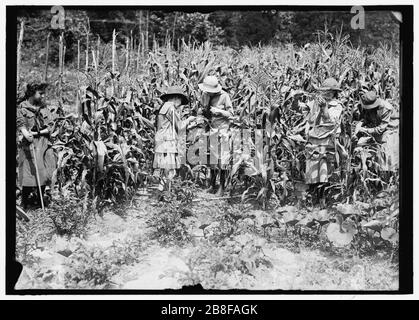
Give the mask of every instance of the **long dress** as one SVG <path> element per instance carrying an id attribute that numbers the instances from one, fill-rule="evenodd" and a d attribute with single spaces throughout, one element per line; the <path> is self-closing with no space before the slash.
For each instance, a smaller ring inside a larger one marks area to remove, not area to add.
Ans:
<path id="1" fill-rule="evenodd" d="M 305 182 L 308 184 L 324 183 L 334 180 L 339 176 L 336 170 L 336 141 L 341 131 L 340 126 L 342 110 L 343 110 L 342 106 L 337 100 L 328 101 L 328 108 L 329 118 L 324 117 L 320 112 L 319 106 L 314 102 L 311 114 L 313 116 L 309 121 L 312 127 L 308 134 L 308 137 L 306 147 L 306 169 Z"/>
<path id="2" fill-rule="evenodd" d="M 24 101 L 19 106 L 17 110 L 17 129 L 24 127 L 29 131 L 36 131 L 53 127 L 53 116 L 47 107 L 37 107 L 30 104 L 29 101 Z M 33 139 L 32 143 L 34 147 L 39 177 L 40 186 L 44 186 L 49 182 L 56 167 L 56 158 L 52 149 L 52 145 L 48 138 L 48 135 L 43 135 Z M 19 143 L 18 162 L 18 187 L 37 187 L 35 164 L 34 159 L 30 147 L 31 143 L 23 137 Z"/>
<path id="3" fill-rule="evenodd" d="M 180 168 L 179 149 L 178 142 L 179 144 L 178 133 L 176 128 L 180 123 L 180 116 L 173 103 L 171 102 L 166 102 L 159 111 L 158 118 L 158 129 L 155 136 L 155 152 L 153 164 L 153 169 L 163 169 L 169 174 L 169 178 L 172 178 L 175 174 L 175 170 Z"/>
<path id="4" fill-rule="evenodd" d="M 209 162 L 210 167 L 225 170 L 229 169 L 231 160 L 231 133 L 229 129 L 230 123 L 229 119 L 222 115 L 212 115 L 210 125 L 209 148 L 209 153 L 210 157 Z M 233 112 L 233 106 L 230 97 L 227 92 L 222 90 L 220 93 L 214 96 L 209 99 L 209 105 L 223 110 L 229 112 L 232 116 Z"/>
<path id="5" fill-rule="evenodd" d="M 377 112 L 365 112 L 361 113 L 361 117 L 364 127 L 371 129 L 372 135 L 379 144 L 380 142 L 379 155 L 377 161 L 382 171 L 396 171 L 399 167 L 399 131 L 398 127 L 399 121 L 398 116 L 389 102 L 381 99 L 381 103 L 378 107 Z"/>

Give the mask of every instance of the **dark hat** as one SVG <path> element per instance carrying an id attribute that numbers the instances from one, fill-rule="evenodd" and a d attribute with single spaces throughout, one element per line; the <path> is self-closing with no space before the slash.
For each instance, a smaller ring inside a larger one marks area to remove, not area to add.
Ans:
<path id="1" fill-rule="evenodd" d="M 46 83 L 31 82 L 33 83 L 27 83 L 24 89 L 25 93 L 25 97 L 29 98 L 30 97 L 34 95 L 37 91 L 45 91 L 45 90 L 48 86 L 48 84 Z"/>
<path id="2" fill-rule="evenodd" d="M 373 109 L 379 106 L 380 104 L 380 99 L 379 99 L 374 91 L 370 91 L 365 93 L 361 96 L 361 101 L 363 109 Z"/>
<path id="3" fill-rule="evenodd" d="M 173 86 L 168 88 L 166 93 L 159 98 L 165 102 L 170 98 L 174 96 L 177 96 L 181 97 L 182 101 L 182 105 L 184 105 L 188 104 L 189 100 L 187 96 L 184 93 L 181 87 L 177 86 Z"/>
<path id="4" fill-rule="evenodd" d="M 342 89 L 340 89 L 338 82 L 333 78 L 328 78 L 322 83 L 321 87 L 317 88 L 317 90 L 324 91 L 332 90 L 337 91 L 342 91 Z"/>

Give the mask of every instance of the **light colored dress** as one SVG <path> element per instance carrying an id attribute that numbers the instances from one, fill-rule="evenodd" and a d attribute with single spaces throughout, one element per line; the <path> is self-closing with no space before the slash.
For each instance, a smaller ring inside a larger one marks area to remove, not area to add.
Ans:
<path id="1" fill-rule="evenodd" d="M 177 127 L 180 123 L 180 116 L 173 103 L 171 102 L 166 102 L 159 111 L 158 118 L 158 129 L 155 136 L 155 152 L 153 164 L 153 168 L 168 170 L 170 176 L 174 176 L 176 169 L 180 168 L 179 149 L 178 143 L 179 143 Z"/>
<path id="2" fill-rule="evenodd" d="M 210 128 L 209 151 L 210 157 L 209 161 L 210 167 L 225 170 L 229 169 L 231 160 L 231 133 L 229 129 L 230 123 L 229 119 L 222 115 L 215 115 L 213 114 L 211 119 Z M 222 90 L 218 95 L 211 97 L 209 103 L 211 107 L 215 107 L 227 111 L 233 116 L 233 106 L 230 97 L 227 92 Z M 211 142 L 215 143 L 218 139 L 218 146 L 212 146 Z"/>
<path id="3" fill-rule="evenodd" d="M 18 131 L 24 126 L 29 131 L 37 131 L 47 128 L 51 129 L 53 125 L 53 116 L 47 107 L 38 107 L 34 106 L 28 101 L 24 101 L 18 106 L 16 121 Z M 47 135 L 44 135 L 33 139 L 32 143 L 34 147 L 37 167 L 41 186 L 45 186 L 51 178 L 53 173 L 56 168 L 56 158 Z M 18 187 L 37 187 L 35 163 L 30 147 L 31 143 L 23 137 L 19 143 L 18 164 Z"/>
<path id="4" fill-rule="evenodd" d="M 311 128 L 308 134 L 306 149 L 306 171 L 305 180 L 306 184 L 324 183 L 329 181 L 338 176 L 335 166 L 336 162 L 336 141 L 341 131 L 340 125 L 343 108 L 339 101 L 335 100 L 331 100 L 328 104 L 328 109 L 329 117 L 327 118 L 320 114 L 320 107 L 315 103 L 312 104 L 309 122 Z"/>

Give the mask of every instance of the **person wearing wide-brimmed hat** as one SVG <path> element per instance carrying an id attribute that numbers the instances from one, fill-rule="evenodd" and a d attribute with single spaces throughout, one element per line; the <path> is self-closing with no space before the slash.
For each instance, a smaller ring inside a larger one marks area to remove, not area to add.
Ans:
<path id="1" fill-rule="evenodd" d="M 43 100 L 47 85 L 43 83 L 31 83 L 26 86 L 24 101 L 20 103 L 17 109 L 16 123 L 19 137 L 18 144 L 18 186 L 22 191 L 22 207 L 26 210 L 30 205 L 41 206 L 40 196 L 44 198 L 45 189 L 49 182 L 56 167 L 56 158 L 51 147 L 50 139 L 50 133 L 53 127 L 53 115 Z M 32 202 L 30 195 L 34 192 L 38 195 Z M 39 194 L 38 183 L 41 189 L 41 194 Z M 43 200 L 46 206 L 47 201 Z M 38 180 L 36 171 L 38 171 Z M 34 150 L 35 154 L 31 151 Z"/>
<path id="2" fill-rule="evenodd" d="M 389 171 L 389 172 L 397 170 L 399 165 L 399 145 L 398 122 L 398 118 L 392 105 L 387 101 L 378 97 L 374 91 L 368 91 L 361 95 L 361 101 L 360 124 L 356 133 L 357 136 L 362 135 L 367 135 L 372 137 L 381 145 L 381 156 L 377 158 L 381 171 Z"/>
<path id="3" fill-rule="evenodd" d="M 321 206 L 325 208 L 325 200 L 324 191 L 325 185 L 338 176 L 336 170 L 336 149 L 345 154 L 345 150 L 340 145 L 338 140 L 341 130 L 340 126 L 343 107 L 337 99 L 338 94 L 341 90 L 337 81 L 333 78 L 328 78 L 322 83 L 321 87 L 317 88 L 318 93 L 315 100 L 310 106 L 310 112 L 308 122 L 306 153 L 306 167 L 305 182 L 310 185 L 316 187 L 317 195 Z"/>
<path id="4" fill-rule="evenodd" d="M 163 106 L 159 109 L 157 117 L 157 131 L 155 135 L 155 142 L 153 168 L 156 169 L 156 174 L 163 170 L 164 178 L 168 178 L 168 185 L 170 191 L 170 182 L 176 174 L 176 170 L 180 168 L 179 147 L 179 138 L 178 131 L 195 117 L 190 116 L 186 121 L 182 121 L 179 112 L 179 106 L 188 104 L 189 100 L 180 87 L 176 86 L 173 86 L 168 88 L 167 92 L 161 96 L 161 100 L 164 102 Z"/>
<path id="5" fill-rule="evenodd" d="M 231 119 L 233 116 L 233 107 L 230 97 L 227 92 L 224 91 L 216 76 L 206 76 L 202 83 L 198 84 L 199 89 L 203 92 L 202 97 L 202 103 L 204 110 L 208 111 L 206 115 L 210 122 L 210 143 L 218 138 L 219 140 L 218 153 L 214 147 L 210 147 L 210 162 L 213 158 L 218 158 L 217 163 L 210 163 L 210 186 L 207 192 L 213 192 L 216 188 L 216 179 L 219 171 L 220 175 L 220 185 L 216 195 L 222 196 L 224 194 L 227 171 L 230 165 L 230 137 L 229 128 Z M 211 157 L 215 152 L 215 157 Z"/>

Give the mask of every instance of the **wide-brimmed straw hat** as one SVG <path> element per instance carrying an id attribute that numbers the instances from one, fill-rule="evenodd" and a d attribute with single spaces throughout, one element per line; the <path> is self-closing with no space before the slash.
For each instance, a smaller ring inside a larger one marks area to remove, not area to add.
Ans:
<path id="1" fill-rule="evenodd" d="M 222 87 L 219 83 L 217 77 L 213 76 L 208 76 L 204 78 L 203 82 L 198 84 L 198 86 L 202 91 L 210 93 L 217 93 L 221 92 L 222 88 Z"/>
<path id="2" fill-rule="evenodd" d="M 377 97 L 376 93 L 374 91 L 370 91 L 365 93 L 361 96 L 361 100 L 362 108 L 367 110 L 376 108 L 377 107 L 380 105 L 381 99 Z"/>
<path id="3" fill-rule="evenodd" d="M 184 93 L 181 87 L 177 86 L 173 86 L 168 88 L 166 93 L 161 96 L 160 99 L 165 102 L 170 98 L 174 96 L 178 96 L 181 97 L 182 101 L 182 105 L 184 105 L 188 104 L 189 100 L 187 96 Z"/>
<path id="4" fill-rule="evenodd" d="M 327 78 L 321 85 L 317 90 L 324 91 L 332 90 L 337 91 L 342 91 L 342 90 L 339 86 L 338 82 L 333 78 Z"/>

